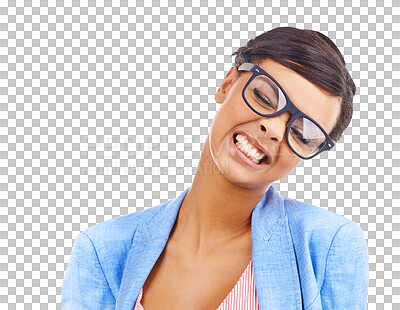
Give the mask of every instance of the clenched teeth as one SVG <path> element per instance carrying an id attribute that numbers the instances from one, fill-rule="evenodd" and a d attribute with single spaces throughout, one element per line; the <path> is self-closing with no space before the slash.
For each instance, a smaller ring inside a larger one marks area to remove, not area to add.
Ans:
<path id="1" fill-rule="evenodd" d="M 236 144 L 241 151 L 243 152 L 257 164 L 263 159 L 266 155 L 259 152 L 259 150 L 252 145 L 247 139 L 246 137 L 239 134 L 237 134 L 236 139 L 237 140 Z"/>

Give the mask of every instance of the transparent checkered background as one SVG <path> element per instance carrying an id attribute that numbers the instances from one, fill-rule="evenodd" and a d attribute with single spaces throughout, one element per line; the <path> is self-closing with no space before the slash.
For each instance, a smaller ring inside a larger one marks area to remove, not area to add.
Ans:
<path id="1" fill-rule="evenodd" d="M 399 243 L 400 217 L 400 56 L 400 1 L 250 1 L 177 1 L 173 0 L 103 1 L 25 1 L 1 0 L 0 9 L 0 184 L 1 235 L 0 309 L 60 309 L 62 281 L 74 240 L 80 231 L 103 221 L 150 207 L 174 198 L 191 184 L 209 127 L 218 107 L 214 100 L 215 92 L 233 62 L 232 52 L 255 36 L 278 26 L 293 26 L 321 31 L 332 39 L 342 52 L 358 88 L 354 103 L 354 115 L 351 125 L 334 149 L 298 166 L 295 171 L 275 185 L 282 195 L 311 203 L 347 217 L 360 224 L 368 241 L 370 257 L 369 309 L 400 309 L 400 262 Z"/>

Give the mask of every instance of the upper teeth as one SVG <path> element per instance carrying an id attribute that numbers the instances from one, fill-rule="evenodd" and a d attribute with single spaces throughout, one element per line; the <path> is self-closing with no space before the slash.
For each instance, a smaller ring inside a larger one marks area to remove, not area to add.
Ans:
<path id="1" fill-rule="evenodd" d="M 260 153 L 258 149 L 253 146 L 247 139 L 246 137 L 239 134 L 235 137 L 238 142 L 236 144 L 241 151 L 242 151 L 257 163 L 259 163 L 260 160 L 266 156 L 266 154 L 262 153 Z"/>

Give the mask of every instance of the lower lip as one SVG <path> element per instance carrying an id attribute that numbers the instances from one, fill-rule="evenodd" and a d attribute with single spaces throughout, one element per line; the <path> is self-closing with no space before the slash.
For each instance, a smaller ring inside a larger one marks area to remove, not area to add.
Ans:
<path id="1" fill-rule="evenodd" d="M 268 164 L 265 162 L 263 162 L 259 164 L 257 164 L 254 162 L 237 147 L 234 141 L 234 138 L 232 134 L 232 138 L 230 140 L 230 149 L 234 156 L 247 166 L 253 168 L 251 169 L 259 170 L 263 169 Z"/>

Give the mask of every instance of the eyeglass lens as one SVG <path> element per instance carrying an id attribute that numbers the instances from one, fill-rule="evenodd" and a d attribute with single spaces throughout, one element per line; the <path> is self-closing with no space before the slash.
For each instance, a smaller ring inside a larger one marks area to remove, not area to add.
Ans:
<path id="1" fill-rule="evenodd" d="M 247 101 L 257 112 L 268 115 L 275 113 L 283 109 L 287 105 L 287 101 L 282 91 L 276 83 L 268 77 L 264 75 L 258 75 L 252 80 L 246 88 L 244 94 Z M 326 141 L 325 135 L 315 123 L 306 117 L 300 116 L 294 121 L 290 128 L 287 142 L 296 153 L 304 157 L 309 157 L 316 153 L 325 145 Z"/>

